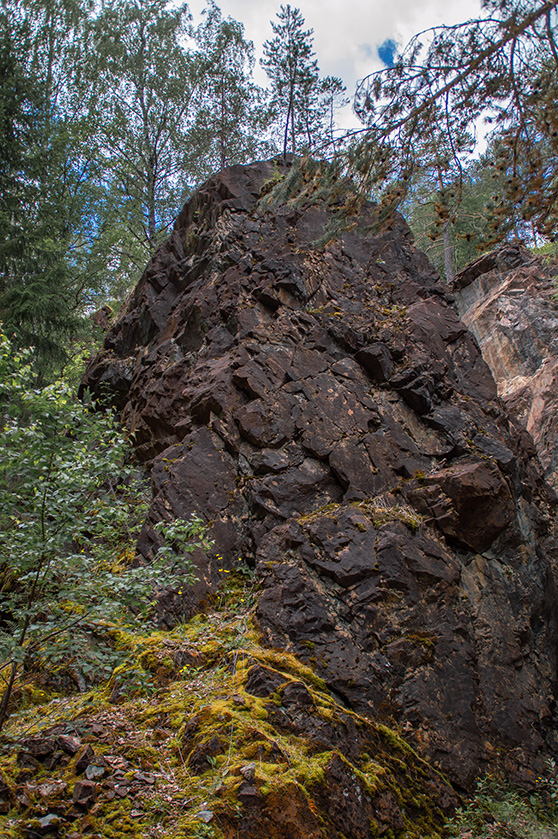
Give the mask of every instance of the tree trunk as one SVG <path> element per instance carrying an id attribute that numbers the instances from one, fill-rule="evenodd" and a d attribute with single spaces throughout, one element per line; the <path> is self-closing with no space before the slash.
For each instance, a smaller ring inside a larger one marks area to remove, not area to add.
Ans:
<path id="1" fill-rule="evenodd" d="M 224 79 L 221 76 L 221 87 L 220 94 L 221 92 L 220 113 L 220 168 L 222 172 L 226 165 L 227 160 L 226 157 L 226 148 L 225 133 L 226 99 Z"/>
<path id="2" fill-rule="evenodd" d="M 148 170 L 148 182 L 147 186 L 148 190 L 147 199 L 148 225 L 148 238 L 150 247 L 155 249 L 156 241 L 156 225 L 155 202 L 155 182 L 156 178 L 155 171 L 156 164 L 154 154 L 149 157 Z"/>
<path id="3" fill-rule="evenodd" d="M 443 229 L 443 240 L 444 260 L 444 264 L 446 279 L 448 283 L 452 282 L 454 277 L 453 266 L 453 250 L 450 235 L 450 224 L 449 220 L 445 222 Z"/>
<path id="4" fill-rule="evenodd" d="M 286 160 L 287 148 L 288 140 L 289 126 L 291 114 L 291 105 L 292 103 L 290 98 L 289 102 L 285 127 L 284 138 L 283 153 L 283 157 L 284 163 Z"/>
<path id="5" fill-rule="evenodd" d="M 10 675 L 6 684 L 0 703 L 0 731 L 1 731 L 9 715 L 9 705 L 17 672 L 17 665 L 14 661 L 11 665 Z"/>
<path id="6" fill-rule="evenodd" d="M 295 135 L 294 112 L 294 103 L 290 106 L 291 116 L 291 148 L 293 156 L 294 156 L 296 152 Z"/>
<path id="7" fill-rule="evenodd" d="M 536 229 L 533 221 L 531 219 L 531 230 L 533 242 L 533 245 L 536 249 L 538 246 L 538 241 Z"/>

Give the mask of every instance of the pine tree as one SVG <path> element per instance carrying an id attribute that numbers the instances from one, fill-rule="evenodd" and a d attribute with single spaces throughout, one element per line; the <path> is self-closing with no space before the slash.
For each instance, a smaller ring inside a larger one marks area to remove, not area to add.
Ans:
<path id="1" fill-rule="evenodd" d="M 313 30 L 303 30 L 305 22 L 299 10 L 283 5 L 277 15 L 278 22 L 271 22 L 274 38 L 265 42 L 263 49 L 264 57 L 261 62 L 271 82 L 271 106 L 281 130 L 282 149 L 284 158 L 289 148 L 292 154 L 311 151 L 329 141 L 328 132 L 331 133 L 331 109 L 336 97 L 345 91 L 340 80 L 335 77 L 320 79 L 318 65 L 313 48 Z"/>
<path id="2" fill-rule="evenodd" d="M 367 191 L 387 182 L 388 190 L 383 192 L 385 203 L 393 206 L 406 191 L 400 177 L 411 159 L 420 166 L 423 139 L 435 126 L 439 142 L 453 146 L 456 161 L 463 157 L 458 138 L 468 129 L 474 131 L 475 124 L 491 109 L 495 131 L 492 139 L 500 148 L 497 172 L 506 174 L 504 188 L 497 196 L 491 211 L 493 241 L 506 235 L 517 204 L 521 205 L 524 218 L 546 235 L 555 235 L 558 222 L 558 132 L 555 115 L 555 103 L 558 96 L 558 46 L 555 39 L 558 0 L 534 4 L 528 0 L 499 1 L 485 0 L 486 17 L 451 27 L 442 27 L 432 30 L 429 38 L 417 35 L 391 66 L 365 79 L 357 90 L 356 110 L 368 129 L 359 145 L 352 152 L 350 164 Z"/>
<path id="3" fill-rule="evenodd" d="M 281 186 L 281 199 L 315 196 L 340 207 L 327 235 L 331 236 L 347 224 L 364 200 L 373 197 L 378 203 L 378 224 L 390 223 L 395 209 L 406 199 L 412 179 L 438 166 L 435 156 L 423 156 L 425 138 L 452 147 L 453 166 L 466 168 L 470 146 L 460 147 L 460 136 L 474 131 L 483 118 L 493 123 L 494 181 L 498 186 L 487 206 L 486 244 L 493 244 L 520 228 L 517 216 L 531 231 L 556 239 L 558 227 L 558 133 L 555 104 L 558 99 L 558 45 L 555 35 L 558 23 L 558 0 L 483 0 L 485 16 L 459 25 L 439 27 L 414 37 L 400 56 L 389 51 L 389 66 L 363 80 L 357 89 L 354 108 L 365 126 L 345 139 L 343 155 L 338 155 L 331 166 L 315 168 L 311 161 L 302 160 Z M 441 200 L 439 222 L 447 216 L 448 206 Z M 339 202 L 339 183 L 344 184 L 345 198 Z"/>

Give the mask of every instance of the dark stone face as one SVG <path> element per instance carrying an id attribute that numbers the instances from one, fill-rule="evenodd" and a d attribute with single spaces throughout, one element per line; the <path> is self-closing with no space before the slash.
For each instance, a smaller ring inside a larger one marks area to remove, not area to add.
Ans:
<path id="1" fill-rule="evenodd" d="M 375 210 L 365 205 L 351 230 L 318 250 L 311 243 L 322 235 L 328 218 L 320 207 L 264 209 L 258 202 L 262 185 L 274 175 L 272 163 L 233 168 L 211 179 L 182 210 L 171 237 L 154 255 L 123 314 L 107 335 L 104 352 L 89 366 L 83 384 L 123 408 L 122 420 L 135 435 L 138 457 L 150 465 L 154 497 L 137 549 L 147 557 L 157 543 L 156 521 L 198 514 L 210 522 L 215 554 L 197 554 L 199 580 L 181 605 L 187 614 L 218 586 L 222 569 L 236 569 L 239 557 L 255 568 L 261 583 L 257 616 L 267 642 L 292 651 L 310 664 L 349 708 L 397 722 L 415 746 L 465 788 L 477 774 L 498 762 L 525 782 L 539 769 L 538 760 L 555 747 L 556 599 L 552 575 L 552 499 L 542 479 L 529 437 L 503 410 L 491 375 L 476 344 L 453 309 L 451 297 L 399 216 L 390 229 L 370 235 Z M 174 620 L 162 600 L 161 621 Z M 328 771 L 337 778 L 344 766 L 332 764 Z"/>

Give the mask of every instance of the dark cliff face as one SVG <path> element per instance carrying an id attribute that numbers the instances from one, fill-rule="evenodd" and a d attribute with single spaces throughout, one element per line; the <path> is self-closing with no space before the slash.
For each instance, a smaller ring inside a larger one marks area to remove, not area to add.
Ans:
<path id="1" fill-rule="evenodd" d="M 433 268 L 415 247 L 403 219 L 379 236 L 366 233 L 374 211 L 366 207 L 351 230 L 322 250 L 312 248 L 327 220 L 320 207 L 260 209 L 258 199 L 278 170 L 273 163 L 233 168 L 211 179 L 185 206 L 168 241 L 158 250 L 98 357 L 90 364 L 83 383 L 97 395 L 115 402 L 151 470 L 154 499 L 138 548 L 147 557 L 158 539 L 152 526 L 159 520 L 198 513 L 211 523 L 216 553 L 198 557 L 200 580 L 182 607 L 191 610 L 218 586 L 221 575 L 241 559 L 255 567 L 261 586 L 257 620 L 266 641 L 309 662 L 333 692 L 352 709 L 397 722 L 414 745 L 464 787 L 496 763 L 527 781 L 555 742 L 556 612 L 548 496 L 529 435 L 501 408 L 493 378 Z"/>

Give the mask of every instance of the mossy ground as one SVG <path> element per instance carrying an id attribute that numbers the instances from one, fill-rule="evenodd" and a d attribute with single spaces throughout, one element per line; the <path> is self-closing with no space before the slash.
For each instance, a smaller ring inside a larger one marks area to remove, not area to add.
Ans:
<path id="1" fill-rule="evenodd" d="M 286 652 L 263 648 L 254 624 L 255 586 L 239 574 L 231 574 L 211 610 L 168 632 L 152 631 L 131 635 L 115 626 L 112 631 L 114 642 L 130 652 L 126 663 L 117 668 L 109 681 L 84 694 L 50 698 L 36 694 L 36 704 L 13 713 L 4 732 L 0 764 L 0 785 L 11 808 L 0 815 L 0 836 L 21 837 L 32 827 L 32 820 L 53 812 L 63 817 L 58 836 L 91 836 L 106 839 L 190 839 L 195 836 L 228 839 L 237 835 L 256 836 L 259 823 L 269 837 L 346 837 L 330 820 L 328 798 L 331 766 L 348 778 L 370 808 L 378 796 L 389 799 L 402 815 L 396 826 L 369 819 L 368 835 L 421 839 L 442 836 L 441 815 L 432 786 L 433 772 L 393 730 L 369 721 L 338 705 L 311 669 Z M 19 759 L 22 738 L 58 730 L 58 725 L 72 730 L 120 775 L 116 794 L 108 776 L 99 781 L 96 803 L 84 810 L 72 803 L 73 785 L 84 775 L 76 772 L 76 756 L 49 769 L 39 764 L 29 770 Z M 278 724 L 284 686 L 295 683 L 311 697 L 313 727 L 331 730 L 352 726 L 367 745 L 366 751 L 346 757 L 342 747 L 320 748 L 295 726 Z M 245 690 L 248 673 L 255 664 L 279 675 L 283 686 L 263 699 Z M 307 819 L 309 833 L 297 832 L 295 812 L 289 827 L 280 821 L 291 807 Z M 241 796 L 246 787 L 253 798 L 252 804 Z M 257 816 L 250 821 L 250 806 Z"/>

